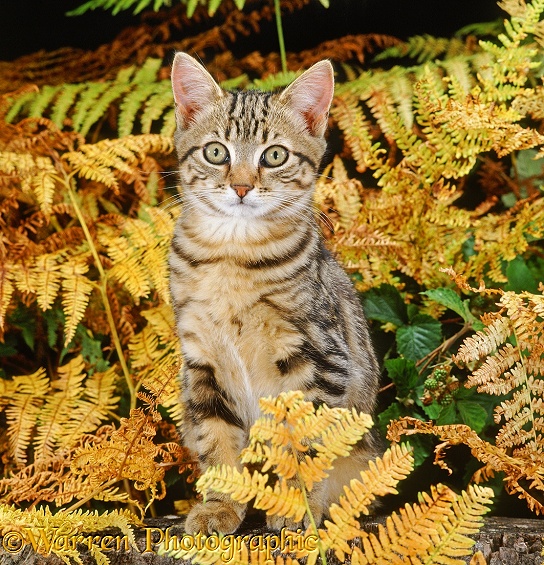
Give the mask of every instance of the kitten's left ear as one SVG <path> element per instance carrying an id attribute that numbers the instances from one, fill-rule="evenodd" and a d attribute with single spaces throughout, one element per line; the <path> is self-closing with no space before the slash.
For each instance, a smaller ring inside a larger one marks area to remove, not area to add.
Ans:
<path id="1" fill-rule="evenodd" d="M 315 64 L 300 76 L 281 93 L 280 99 L 291 106 L 293 110 L 302 116 L 310 133 L 315 136 L 323 136 L 327 126 L 328 113 L 334 93 L 334 75 L 331 63 L 326 59 Z"/>

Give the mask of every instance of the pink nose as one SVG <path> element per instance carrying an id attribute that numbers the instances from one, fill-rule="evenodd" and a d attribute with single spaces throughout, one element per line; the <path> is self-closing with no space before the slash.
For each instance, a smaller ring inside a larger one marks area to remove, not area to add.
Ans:
<path id="1" fill-rule="evenodd" d="M 249 191 L 251 191 L 254 187 L 250 185 L 246 184 L 235 184 L 231 185 L 232 188 L 241 199 L 245 197 Z"/>

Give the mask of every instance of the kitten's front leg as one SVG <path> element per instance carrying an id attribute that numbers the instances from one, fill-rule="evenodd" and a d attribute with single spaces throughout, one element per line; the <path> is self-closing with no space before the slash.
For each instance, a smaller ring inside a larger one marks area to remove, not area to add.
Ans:
<path id="1" fill-rule="evenodd" d="M 247 440 L 242 419 L 237 415 L 234 403 L 227 393 L 217 384 L 213 367 L 209 365 L 199 365 L 186 361 L 184 373 L 186 421 L 184 433 L 186 445 L 198 454 L 202 472 L 212 465 L 225 464 L 240 468 L 239 455 Z M 210 491 L 205 494 L 205 502 L 197 503 L 190 511 L 185 524 L 185 530 L 189 533 L 201 532 L 205 534 L 219 532 L 224 534 L 233 533 L 240 525 L 245 515 L 246 506 L 234 501 L 227 495 Z"/>

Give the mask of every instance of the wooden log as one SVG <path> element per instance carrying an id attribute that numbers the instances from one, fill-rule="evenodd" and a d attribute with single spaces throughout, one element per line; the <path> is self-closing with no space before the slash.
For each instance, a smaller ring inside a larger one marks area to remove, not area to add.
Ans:
<path id="1" fill-rule="evenodd" d="M 184 533 L 184 518 L 176 516 L 147 519 L 144 527 L 135 529 L 137 549 L 129 546 L 118 531 L 101 532 L 96 534 L 82 535 L 77 546 L 80 558 L 84 565 L 96 565 L 90 547 L 94 546 L 102 549 L 112 565 L 183 565 L 184 561 L 158 553 L 159 542 L 169 539 L 171 550 L 183 543 L 182 538 L 189 539 Z M 476 542 L 473 550 L 482 552 L 488 565 L 544 565 L 544 556 L 542 556 L 544 532 L 544 520 L 503 518 L 492 517 L 484 520 L 484 525 L 478 534 L 472 537 Z M 37 554 L 30 544 L 23 545 L 18 552 L 16 545 L 12 545 L 11 551 L 6 550 L 6 529 L 3 536 L 0 536 L 0 565 L 64 565 L 62 559 L 54 554 L 44 555 Z M 384 523 L 385 517 L 377 517 L 364 521 L 363 527 L 366 531 L 376 532 L 380 523 Z M 264 536 L 267 532 L 250 524 L 240 535 Z M 331 554 L 328 565 L 338 565 L 338 561 Z M 57 543 L 73 543 L 70 539 L 65 540 L 58 539 Z M 469 563 L 471 558 L 467 556 L 465 563 Z M 228 565 L 228 554 L 224 561 Z M 198 543 L 194 537 L 194 544 Z"/>

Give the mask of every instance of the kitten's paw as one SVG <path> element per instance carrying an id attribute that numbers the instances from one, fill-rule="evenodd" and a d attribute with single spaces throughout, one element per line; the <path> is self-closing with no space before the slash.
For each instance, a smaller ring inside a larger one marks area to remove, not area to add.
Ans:
<path id="1" fill-rule="evenodd" d="M 185 531 L 190 534 L 195 534 L 199 532 L 206 534 L 210 534 L 214 532 L 225 534 L 233 533 L 242 523 L 245 513 L 245 506 L 239 504 L 213 500 L 203 503 L 198 503 L 192 508 L 187 517 L 185 524 Z"/>
<path id="2" fill-rule="evenodd" d="M 292 531 L 296 531 L 298 529 L 303 527 L 302 522 L 296 522 L 290 518 L 288 518 L 281 516 L 272 515 L 266 517 L 266 523 L 268 529 L 276 531 L 280 531 L 281 529 L 286 528 Z"/>
<path id="3" fill-rule="evenodd" d="M 307 514 L 302 521 L 297 522 L 290 518 L 283 517 L 277 516 L 267 516 L 266 520 L 267 528 L 272 530 L 279 531 L 284 528 L 295 532 L 299 529 L 301 530 L 305 530 L 309 527 L 311 523 Z M 319 527 L 321 520 L 321 515 L 317 517 L 316 523 Z"/>

